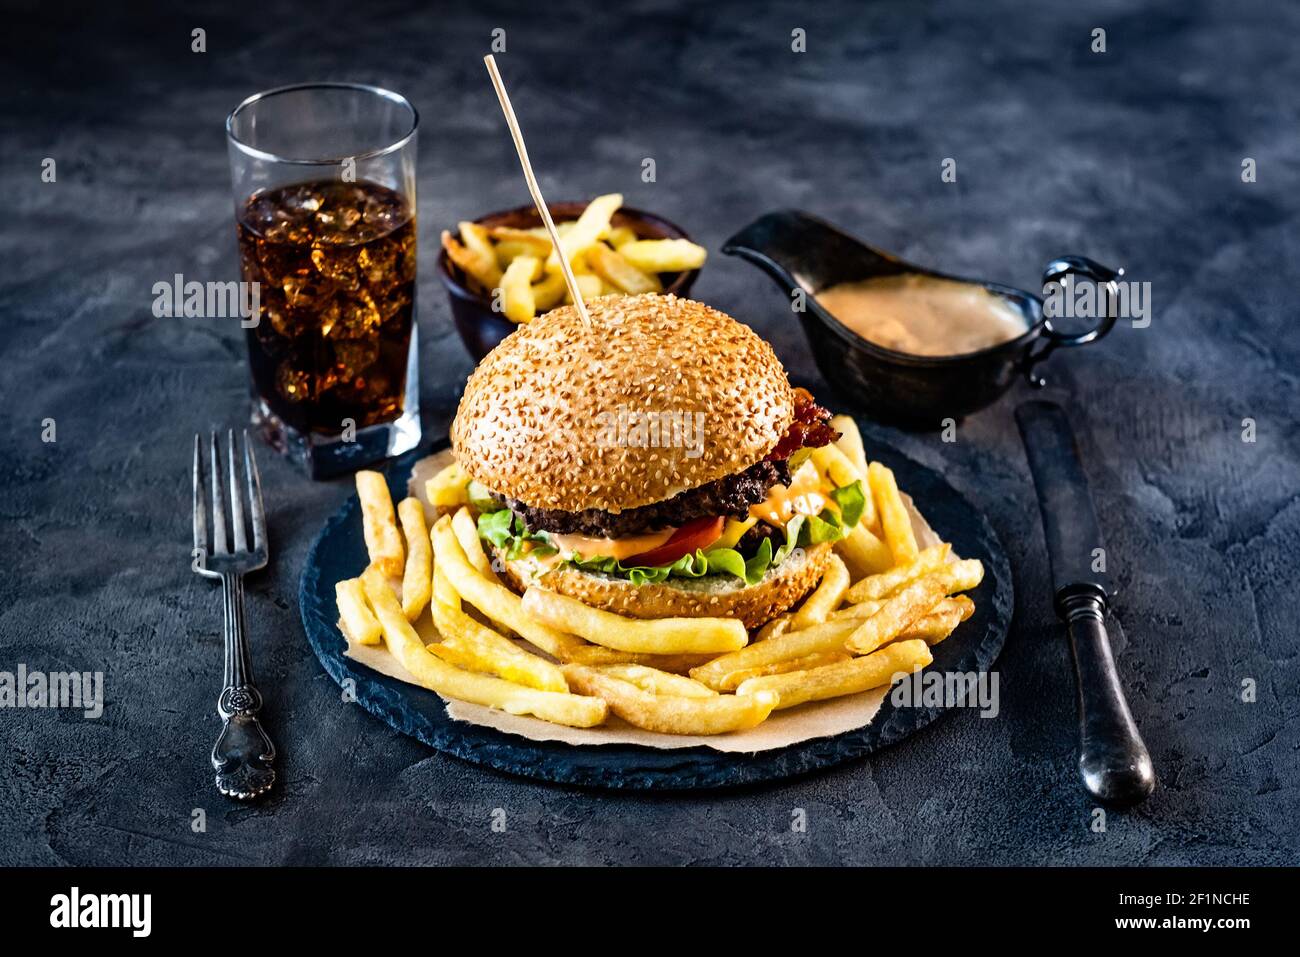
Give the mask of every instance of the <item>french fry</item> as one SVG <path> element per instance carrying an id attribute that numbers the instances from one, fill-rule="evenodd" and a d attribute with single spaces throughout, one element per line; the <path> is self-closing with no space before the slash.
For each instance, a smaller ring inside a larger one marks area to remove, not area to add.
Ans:
<path id="1" fill-rule="evenodd" d="M 845 643 L 845 647 L 858 654 L 867 654 L 893 640 L 916 621 L 930 613 L 943 597 L 952 592 L 970 589 L 979 584 L 983 574 L 982 564 L 977 560 L 965 560 L 947 565 L 912 582 L 884 601 L 876 613 L 862 622 Z"/>
<path id="2" fill-rule="evenodd" d="M 430 504 L 438 508 L 457 507 L 468 503 L 467 485 L 470 479 L 458 463 L 453 462 L 425 482 L 425 492 Z"/>
<path id="3" fill-rule="evenodd" d="M 360 644 L 369 645 L 377 645 L 381 643 L 382 631 L 379 622 L 369 608 L 362 583 L 359 577 L 336 582 L 336 600 L 339 613 L 349 635 Z"/>
<path id="4" fill-rule="evenodd" d="M 654 694 L 698 698 L 707 698 L 716 696 L 717 692 L 687 677 L 636 664 L 611 664 L 596 667 L 603 673 L 633 684 L 642 690 Z"/>
<path id="5" fill-rule="evenodd" d="M 363 533 L 371 563 L 387 576 L 399 578 L 403 575 L 405 560 L 402 539 L 397 528 L 393 505 L 387 483 L 383 475 L 375 471 L 361 470 L 354 475 L 363 518 Z"/>
<path id="6" fill-rule="evenodd" d="M 460 608 L 435 599 L 432 609 L 435 625 L 444 638 L 442 642 L 429 645 L 428 651 L 460 667 L 479 672 L 494 674 L 509 681 L 547 691 L 568 691 L 568 686 L 558 666 L 524 650 L 503 635 L 473 619 Z"/>
<path id="7" fill-rule="evenodd" d="M 445 516 L 436 523 L 432 532 L 436 568 L 441 569 L 456 592 L 488 618 L 505 626 L 548 654 L 561 660 L 571 660 L 569 656 L 585 644 L 581 640 L 550 627 L 523 611 L 520 597 L 500 583 L 486 579 L 471 565 L 453 531 L 450 517 Z"/>
<path id="8" fill-rule="evenodd" d="M 866 490 L 866 472 L 860 470 L 852 460 L 834 443 L 811 449 L 811 457 L 818 470 L 824 474 L 837 486 L 846 486 L 860 480 L 864 482 L 864 493 Z"/>
<path id="9" fill-rule="evenodd" d="M 533 689 L 495 677 L 467 671 L 449 664 L 428 652 L 402 611 L 399 601 L 383 576 L 374 569 L 368 569 L 362 576 L 364 588 L 382 628 L 387 648 L 421 686 L 447 697 L 500 709 L 512 714 L 530 714 L 551 722 L 576 727 L 590 727 L 604 723 L 608 709 L 602 698 Z"/>
<path id="10" fill-rule="evenodd" d="M 571 663 L 597 667 L 620 664 L 638 665 L 676 674 L 684 674 L 717 656 L 709 654 L 690 654 L 672 655 L 650 654 L 619 651 L 599 645 L 581 642 L 578 647 L 566 650 L 561 660 Z"/>
<path id="11" fill-rule="evenodd" d="M 643 272 L 631 264 L 616 251 L 602 243 L 597 243 L 587 251 L 588 260 L 594 272 L 616 290 L 631 295 L 663 291 L 663 285 L 655 274 Z"/>
<path id="12" fill-rule="evenodd" d="M 888 546 L 864 525 L 860 523 L 843 538 L 834 543 L 834 551 L 841 556 L 849 568 L 851 577 L 857 578 L 882 572 L 892 567 L 894 563 L 893 555 Z"/>
<path id="13" fill-rule="evenodd" d="M 648 730 L 669 734 L 710 735 L 752 728 L 766 719 L 779 702 L 776 694 L 764 691 L 754 695 L 719 695 L 707 699 L 651 694 L 631 683 L 586 666 L 569 664 L 562 669 L 571 687 L 585 694 L 598 696 L 608 703 L 609 709 L 629 723 Z"/>
<path id="14" fill-rule="evenodd" d="M 864 507 L 859 523 L 874 534 L 879 530 L 879 518 L 875 502 L 867 481 L 867 473 L 858 469 L 855 463 L 836 445 L 832 444 L 813 449 L 812 458 L 817 468 L 830 479 L 835 486 L 842 487 L 861 481 L 864 498 Z"/>
<path id="15" fill-rule="evenodd" d="M 868 465 L 867 477 L 871 493 L 875 498 L 886 543 L 889 547 L 895 565 L 910 563 L 916 559 L 919 551 L 912 528 L 910 517 L 901 499 L 893 472 L 876 461 Z"/>
<path id="16" fill-rule="evenodd" d="M 533 285 L 534 304 L 538 314 L 543 314 L 558 305 L 564 298 L 567 289 L 565 279 L 562 272 L 548 273 L 538 282 Z"/>
<path id="17" fill-rule="evenodd" d="M 973 611 L 974 603 L 963 595 L 944 599 L 936 604 L 925 619 L 920 619 L 914 624 L 918 627 L 930 617 L 939 616 L 946 618 L 949 614 L 964 609 L 962 620 L 968 618 Z M 864 620 L 875 614 L 887 599 L 867 600 L 861 603 L 849 605 L 831 614 L 831 620 L 842 620 L 848 618 Z M 923 635 L 904 632 L 901 637 L 923 637 Z"/>
<path id="18" fill-rule="evenodd" d="M 738 688 L 737 695 L 774 693 L 779 696 L 778 708 L 784 709 L 808 702 L 862 692 L 891 683 L 896 675 L 909 673 L 930 664 L 933 658 L 925 641 L 912 640 L 895 643 L 872 654 L 808 670 L 748 679 Z"/>
<path id="19" fill-rule="evenodd" d="M 549 241 L 550 233 L 544 225 L 537 225 L 539 226 L 524 228 L 522 232 L 547 239 Z M 572 227 L 572 221 L 563 221 L 555 224 L 558 233 L 562 236 Z"/>
<path id="20" fill-rule="evenodd" d="M 941 543 L 924 549 L 912 562 L 863 578 L 852 585 L 846 594 L 846 600 L 853 603 L 883 599 L 912 581 L 941 567 L 946 563 L 951 550 L 950 543 Z"/>
<path id="21" fill-rule="evenodd" d="M 486 290 L 495 289 L 500 283 L 502 272 L 497 263 L 495 252 L 489 256 L 484 256 L 468 248 L 458 240 L 451 236 L 450 232 L 444 230 L 441 235 L 441 244 L 451 261 Z"/>
<path id="22" fill-rule="evenodd" d="M 520 256 L 512 261 L 503 273 L 500 286 L 502 303 L 502 312 L 510 320 L 518 324 L 530 322 L 536 316 L 536 309 L 532 281 L 541 274 L 541 259 L 530 256 Z"/>
<path id="23" fill-rule="evenodd" d="M 575 255 L 586 250 L 596 244 L 599 239 L 609 231 L 611 217 L 623 204 L 623 194 L 613 193 L 594 198 L 567 231 L 562 231 L 560 236 L 561 252 L 572 262 Z M 556 251 L 552 250 L 547 260 L 547 270 L 559 270 L 559 259 Z"/>
<path id="24" fill-rule="evenodd" d="M 976 588 L 983 581 L 984 569 L 982 563 L 977 559 L 966 559 L 944 564 L 941 568 L 930 574 L 939 578 L 944 583 L 946 594 L 951 594 Z"/>
<path id="25" fill-rule="evenodd" d="M 538 256 L 535 249 L 532 245 L 514 241 L 495 242 L 494 251 L 497 261 L 503 270 L 516 258 L 526 256 L 536 258 L 544 258 L 544 256 Z"/>
<path id="26" fill-rule="evenodd" d="M 486 260 L 495 261 L 495 252 L 490 234 L 487 228 L 471 221 L 462 221 L 457 224 L 460 241 L 476 256 Z"/>
<path id="27" fill-rule="evenodd" d="M 574 278 L 584 302 L 600 297 L 603 290 L 603 283 L 599 276 L 587 274 L 577 274 Z M 566 284 L 565 295 L 565 302 L 573 302 L 568 292 Z"/>
<path id="28" fill-rule="evenodd" d="M 764 641 L 785 633 L 789 629 L 792 617 L 791 613 L 787 612 L 782 614 L 763 625 L 753 639 L 754 642 Z"/>
<path id="29" fill-rule="evenodd" d="M 406 561 L 402 583 L 402 607 L 409 621 L 415 621 L 429 603 L 432 590 L 432 551 L 422 503 L 417 498 L 409 497 L 398 503 L 398 514 L 406 545 Z"/>
<path id="30" fill-rule="evenodd" d="M 943 583 L 933 576 L 926 576 L 909 584 L 893 596 L 885 600 L 875 614 L 861 622 L 856 630 L 846 639 L 845 646 L 856 654 L 868 654 L 891 641 L 915 621 L 925 616 L 944 596 L 946 592 Z"/>
<path id="31" fill-rule="evenodd" d="M 552 245 L 548 236 L 544 232 L 540 235 L 529 230 L 503 226 L 495 226 L 488 230 L 490 237 L 497 242 L 497 252 L 500 253 L 502 247 L 508 244 L 513 244 L 527 252 L 525 254 L 543 258 L 547 257 L 551 251 Z M 509 260 L 501 261 L 503 268 L 508 264 Z"/>
<path id="32" fill-rule="evenodd" d="M 829 620 L 839 620 L 850 618 L 862 620 L 871 617 L 883 605 L 883 600 L 873 600 L 869 599 L 855 604 L 848 604 L 829 615 Z"/>
<path id="33" fill-rule="evenodd" d="M 938 603 L 929 614 L 915 621 L 898 636 L 898 640 L 919 639 L 932 646 L 941 642 L 951 635 L 957 626 L 973 614 L 975 606 L 973 601 L 965 596 L 955 596 Z"/>
<path id="34" fill-rule="evenodd" d="M 707 252 L 703 247 L 684 239 L 660 239 L 656 240 L 638 240 L 616 247 L 628 262 L 640 270 L 651 274 L 687 271 L 701 268 L 707 257 Z"/>
<path id="35" fill-rule="evenodd" d="M 689 676 L 715 690 L 726 690 L 726 679 L 732 673 L 822 653 L 845 651 L 845 641 L 862 623 L 852 619 L 836 619 L 799 631 L 794 631 L 750 645 L 738 651 L 717 657 L 689 671 Z"/>
<path id="36" fill-rule="evenodd" d="M 466 556 L 472 566 L 482 575 L 489 580 L 495 582 L 500 580 L 492 568 L 491 562 L 482 546 L 476 524 L 467 508 L 462 508 L 452 515 L 452 529 Z"/>
<path id="37" fill-rule="evenodd" d="M 629 243 L 636 241 L 637 237 L 635 232 L 631 227 L 625 226 L 619 226 L 611 229 L 607 239 L 610 245 L 617 249 Z"/>
<path id="38" fill-rule="evenodd" d="M 853 656 L 846 651 L 826 651 L 784 661 L 773 662 L 767 665 L 732 672 L 719 682 L 723 691 L 735 690 L 750 678 L 779 674 L 795 671 L 804 671 L 848 660 Z"/>
<path id="39" fill-rule="evenodd" d="M 838 556 L 832 555 L 820 584 L 805 600 L 793 616 L 789 628 L 793 630 L 800 630 L 825 621 L 831 612 L 839 606 L 850 585 L 849 572 L 845 564 Z"/>
<path id="40" fill-rule="evenodd" d="M 832 428 L 841 433 L 841 438 L 835 443 L 853 464 L 861 476 L 865 478 L 868 470 L 868 462 L 860 432 L 855 420 L 849 415 L 837 415 L 832 417 L 830 424 Z"/>
<path id="41" fill-rule="evenodd" d="M 433 575 L 433 600 L 455 609 L 460 609 L 462 605 L 460 596 L 451 584 L 442 568 L 435 564 Z"/>
<path id="42" fill-rule="evenodd" d="M 589 606 L 573 598 L 532 585 L 524 594 L 521 606 L 526 614 L 559 630 L 578 635 L 594 643 L 620 651 L 660 654 L 703 653 L 724 653 L 744 647 L 748 640 L 748 634 L 740 620 L 725 618 L 667 618 L 650 620 L 629 618 Z"/>

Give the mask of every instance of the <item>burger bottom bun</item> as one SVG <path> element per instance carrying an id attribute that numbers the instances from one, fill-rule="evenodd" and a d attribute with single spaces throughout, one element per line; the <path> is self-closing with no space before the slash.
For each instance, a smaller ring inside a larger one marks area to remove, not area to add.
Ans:
<path id="1" fill-rule="evenodd" d="M 661 583 L 634 585 L 627 581 L 567 567 L 557 568 L 530 582 L 525 580 L 517 563 L 506 561 L 496 549 L 492 549 L 508 583 L 520 592 L 533 583 L 615 613 L 639 618 L 690 617 L 730 617 L 740 619 L 749 630 L 755 629 L 791 608 L 811 591 L 824 574 L 832 552 L 830 543 L 824 543 L 796 551 L 752 587 L 729 575 L 712 575 L 697 579 L 675 578 Z"/>

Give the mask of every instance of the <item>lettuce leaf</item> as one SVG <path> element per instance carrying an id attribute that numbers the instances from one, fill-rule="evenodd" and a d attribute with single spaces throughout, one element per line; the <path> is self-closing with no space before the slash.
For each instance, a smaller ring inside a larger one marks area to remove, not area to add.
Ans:
<path id="1" fill-rule="evenodd" d="M 564 564 L 586 571 L 594 571 L 619 577 L 626 577 L 632 584 L 639 585 L 662 582 L 669 577 L 698 578 L 711 574 L 728 574 L 745 580 L 749 584 L 755 584 L 765 575 L 770 563 L 764 560 L 761 569 L 748 563 L 736 549 L 720 548 L 689 553 L 669 564 L 654 567 L 627 565 L 616 559 L 605 557 L 586 559 L 574 556 Z"/>
<path id="2" fill-rule="evenodd" d="M 538 557 L 553 555 L 558 551 L 545 533 L 533 533 L 528 531 L 521 520 L 508 509 L 499 509 L 498 511 L 480 513 L 477 523 L 479 537 L 502 550 L 507 560 L 516 560 L 526 553 Z M 533 543 L 527 549 L 524 543 Z"/>
<path id="3" fill-rule="evenodd" d="M 831 498 L 839 508 L 841 520 L 844 526 L 850 529 L 857 525 L 861 518 L 866 504 L 865 492 L 861 480 L 857 480 L 847 486 L 837 488 L 831 492 Z"/>

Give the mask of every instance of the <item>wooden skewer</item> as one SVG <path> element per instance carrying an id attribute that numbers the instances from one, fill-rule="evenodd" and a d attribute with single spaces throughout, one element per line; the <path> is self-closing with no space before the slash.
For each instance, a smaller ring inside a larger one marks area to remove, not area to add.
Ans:
<path id="1" fill-rule="evenodd" d="M 520 128 L 502 79 L 493 56 L 489 53 L 484 60 L 507 122 L 531 196 L 549 234 L 571 297 L 578 312 L 585 325 L 590 327 L 591 322 L 575 277 L 561 244 L 559 235 L 534 174 Z"/>

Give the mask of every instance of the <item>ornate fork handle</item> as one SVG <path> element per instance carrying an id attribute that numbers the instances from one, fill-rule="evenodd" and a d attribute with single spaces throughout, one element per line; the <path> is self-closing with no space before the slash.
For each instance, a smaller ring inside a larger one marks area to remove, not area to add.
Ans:
<path id="1" fill-rule="evenodd" d="M 250 653 L 246 636 L 242 576 L 237 573 L 222 573 L 224 607 L 224 667 L 223 688 L 216 707 L 225 724 L 214 746 L 211 759 L 216 775 L 216 785 L 223 794 L 239 799 L 255 798 L 269 790 L 276 779 L 274 763 L 277 751 L 256 717 L 263 700 L 254 683 Z"/>

